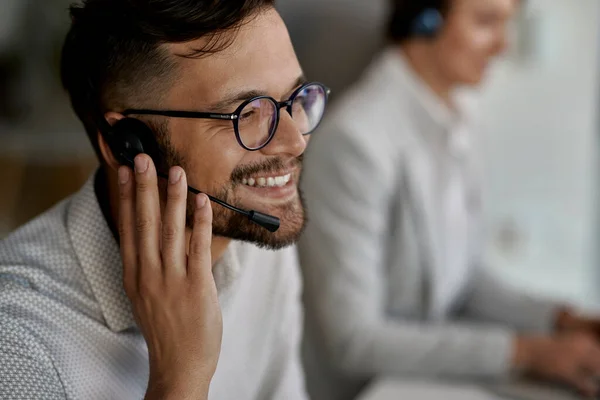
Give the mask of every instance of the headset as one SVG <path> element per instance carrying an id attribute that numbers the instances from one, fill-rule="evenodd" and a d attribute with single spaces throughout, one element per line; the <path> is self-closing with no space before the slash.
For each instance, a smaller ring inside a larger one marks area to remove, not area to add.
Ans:
<path id="1" fill-rule="evenodd" d="M 414 20 L 411 27 L 411 32 L 413 36 L 431 38 L 435 37 L 441 30 L 444 23 L 444 19 L 441 12 L 436 8 L 432 8 L 430 7 L 420 12 Z"/>
<path id="2" fill-rule="evenodd" d="M 128 118 L 121 119 L 112 126 L 102 117 L 98 122 L 100 131 L 112 152 L 120 164 L 134 168 L 134 160 L 137 155 L 144 153 L 151 157 L 155 164 L 158 172 L 158 176 L 162 178 L 168 179 L 168 175 L 159 169 L 164 164 L 160 161 L 163 160 L 158 143 L 152 130 L 148 125 L 138 119 Z M 238 208 L 212 196 L 207 195 L 211 201 L 223 207 L 245 216 L 251 221 L 273 233 L 277 231 L 280 226 L 280 222 L 279 218 L 252 210 L 249 211 Z M 188 185 L 188 191 L 196 195 L 202 192 Z"/>

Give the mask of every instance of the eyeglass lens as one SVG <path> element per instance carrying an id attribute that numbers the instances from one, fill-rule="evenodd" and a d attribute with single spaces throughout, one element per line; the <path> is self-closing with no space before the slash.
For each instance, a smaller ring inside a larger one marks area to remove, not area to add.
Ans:
<path id="1" fill-rule="evenodd" d="M 260 98 L 250 102 L 241 110 L 238 120 L 238 130 L 240 139 L 245 146 L 250 149 L 257 149 L 265 145 L 273 135 L 277 125 L 277 111 L 278 105 L 268 98 Z M 323 117 L 326 101 L 326 93 L 322 86 L 316 84 L 309 85 L 302 89 L 293 100 L 291 108 L 291 115 L 299 130 L 303 135 L 310 134 L 318 125 Z"/>

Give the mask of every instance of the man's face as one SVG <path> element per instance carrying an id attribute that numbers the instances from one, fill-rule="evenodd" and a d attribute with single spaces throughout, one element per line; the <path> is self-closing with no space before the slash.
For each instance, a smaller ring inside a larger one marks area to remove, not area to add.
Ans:
<path id="1" fill-rule="evenodd" d="M 288 113 L 283 108 L 278 128 L 272 141 L 259 151 L 247 151 L 238 144 L 231 121 L 204 119 L 168 119 L 168 160 L 180 165 L 186 170 L 189 185 L 243 209 L 254 210 L 279 217 L 282 227 L 275 233 L 269 232 L 221 206 L 213 205 L 214 215 L 213 233 L 217 235 L 249 241 L 272 248 L 278 248 L 295 242 L 304 225 L 304 211 L 298 187 L 302 155 L 306 147 L 308 138 L 302 135 Z M 200 58 L 185 58 L 177 55 L 188 54 L 195 48 L 204 47 L 206 39 L 183 44 L 168 44 L 167 49 L 177 61 L 179 68 L 176 82 L 161 105 L 162 109 L 233 113 L 243 101 L 260 94 L 270 96 L 279 101 L 285 101 L 303 81 L 302 72 L 283 21 L 275 10 L 271 9 L 253 18 L 238 31 L 224 34 L 233 40 L 232 45 L 222 51 Z M 193 213 L 193 201 L 188 201 L 188 217 Z"/>

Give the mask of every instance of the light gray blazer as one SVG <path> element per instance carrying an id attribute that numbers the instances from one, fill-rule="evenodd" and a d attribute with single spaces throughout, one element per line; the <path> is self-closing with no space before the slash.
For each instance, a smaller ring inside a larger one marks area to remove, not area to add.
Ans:
<path id="1" fill-rule="evenodd" d="M 441 313 L 433 308 L 432 297 L 440 283 L 431 274 L 437 268 L 443 268 L 443 257 L 439 252 L 436 214 L 439 171 L 434 167 L 436 154 L 423 136 L 445 129 L 427 109 L 407 65 L 396 50 L 387 49 L 373 64 L 362 79 L 330 111 L 325 123 L 312 138 L 305 158 L 302 185 L 306 199 L 309 221 L 299 247 L 304 278 L 306 315 L 305 360 L 311 394 L 315 400 L 350 398 L 356 389 L 346 384 L 361 384 L 374 377 L 412 375 L 481 378 L 500 378 L 509 372 L 513 338 L 516 331 L 546 331 L 550 329 L 556 304 L 532 298 L 507 286 L 482 267 L 480 251 L 473 251 L 464 288 L 449 307 Z M 469 172 L 470 220 L 474 249 L 480 249 L 480 196 L 475 165 L 469 161 L 465 165 Z"/>

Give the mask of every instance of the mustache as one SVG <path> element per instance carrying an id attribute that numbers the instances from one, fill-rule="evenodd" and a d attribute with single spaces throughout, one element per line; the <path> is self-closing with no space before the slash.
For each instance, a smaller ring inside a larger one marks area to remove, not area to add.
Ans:
<path id="1" fill-rule="evenodd" d="M 289 168 L 301 167 L 304 159 L 304 155 L 301 155 L 294 159 L 291 164 L 280 158 L 273 158 L 262 162 L 240 166 L 235 168 L 232 172 L 230 179 L 233 182 L 239 182 L 246 176 L 264 173 L 265 174 L 273 173 L 279 171 Z"/>

